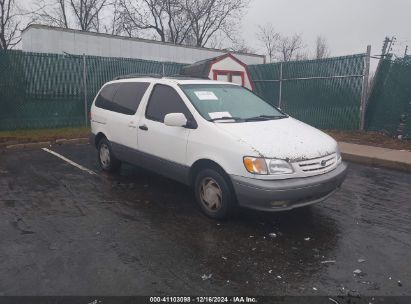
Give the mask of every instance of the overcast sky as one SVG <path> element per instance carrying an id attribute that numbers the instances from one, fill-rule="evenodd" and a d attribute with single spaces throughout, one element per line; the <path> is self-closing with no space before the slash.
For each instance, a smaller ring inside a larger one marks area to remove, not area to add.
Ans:
<path id="1" fill-rule="evenodd" d="M 396 35 L 398 41 L 393 50 L 404 55 L 405 45 L 411 45 L 411 0 L 252 0 L 248 11 L 243 21 L 243 37 L 249 46 L 262 53 L 262 49 L 255 37 L 258 24 L 272 23 L 278 32 L 288 35 L 295 33 L 301 33 L 310 53 L 313 53 L 317 34 L 324 36 L 328 41 L 332 56 L 346 55 L 365 52 L 367 44 L 372 44 L 372 55 L 380 54 L 384 37 Z"/>

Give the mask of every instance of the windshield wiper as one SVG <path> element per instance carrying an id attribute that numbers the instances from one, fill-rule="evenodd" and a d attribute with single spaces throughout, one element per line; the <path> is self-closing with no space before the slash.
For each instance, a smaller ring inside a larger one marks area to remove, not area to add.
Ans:
<path id="1" fill-rule="evenodd" d="M 210 119 L 207 121 L 213 122 L 223 120 L 230 120 L 239 121 L 244 119 L 237 117 L 231 117 L 223 116 L 225 117 L 220 117 L 212 119 Z"/>
<path id="2" fill-rule="evenodd" d="M 282 119 L 287 117 L 289 116 L 283 115 L 258 115 L 260 116 L 252 117 L 245 119 L 245 121 L 260 121 L 269 120 Z"/>

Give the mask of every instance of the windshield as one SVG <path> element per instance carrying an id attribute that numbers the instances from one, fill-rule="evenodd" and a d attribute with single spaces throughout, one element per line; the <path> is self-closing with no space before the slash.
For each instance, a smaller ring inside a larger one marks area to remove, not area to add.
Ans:
<path id="1" fill-rule="evenodd" d="M 266 102 L 250 91 L 242 87 L 234 85 L 218 84 L 186 84 L 181 87 L 199 113 L 206 119 L 210 121 L 226 120 L 237 121 L 252 121 L 276 119 L 288 117 L 282 113 L 274 107 Z"/>

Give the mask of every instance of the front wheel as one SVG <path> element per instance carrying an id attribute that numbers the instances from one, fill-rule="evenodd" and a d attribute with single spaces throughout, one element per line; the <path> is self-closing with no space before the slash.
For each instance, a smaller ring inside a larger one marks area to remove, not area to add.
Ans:
<path id="1" fill-rule="evenodd" d="M 115 157 L 112 151 L 110 143 L 106 138 L 104 138 L 99 141 L 98 146 L 98 161 L 101 168 L 105 171 L 109 172 L 113 172 L 119 169 L 121 162 L 115 158 Z"/>
<path id="2" fill-rule="evenodd" d="M 196 199 L 202 210 L 209 217 L 216 219 L 222 219 L 227 217 L 234 209 L 234 196 L 228 182 L 222 173 L 212 169 L 205 169 L 200 171 L 195 180 L 195 193 Z"/>

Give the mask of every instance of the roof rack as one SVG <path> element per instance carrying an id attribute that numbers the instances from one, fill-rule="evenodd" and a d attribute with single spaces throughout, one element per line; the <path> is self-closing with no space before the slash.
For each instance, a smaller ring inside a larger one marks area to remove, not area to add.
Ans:
<path id="1" fill-rule="evenodd" d="M 207 77 L 194 76 L 186 75 L 175 74 L 173 75 L 167 76 L 159 74 L 129 74 L 127 75 L 120 75 L 113 79 L 114 80 L 128 79 L 135 78 L 157 78 L 159 79 L 164 78 L 180 80 L 201 79 L 210 79 Z"/>
<path id="2" fill-rule="evenodd" d="M 187 75 L 176 74 L 169 76 L 165 76 L 165 78 L 175 79 L 182 80 L 198 79 L 202 79 L 209 80 L 209 78 L 207 77 L 193 76 Z"/>
<path id="3" fill-rule="evenodd" d="M 124 75 L 118 76 L 112 80 L 130 79 L 131 78 L 163 78 L 163 75 L 159 74 L 127 74 L 129 75 Z"/>

